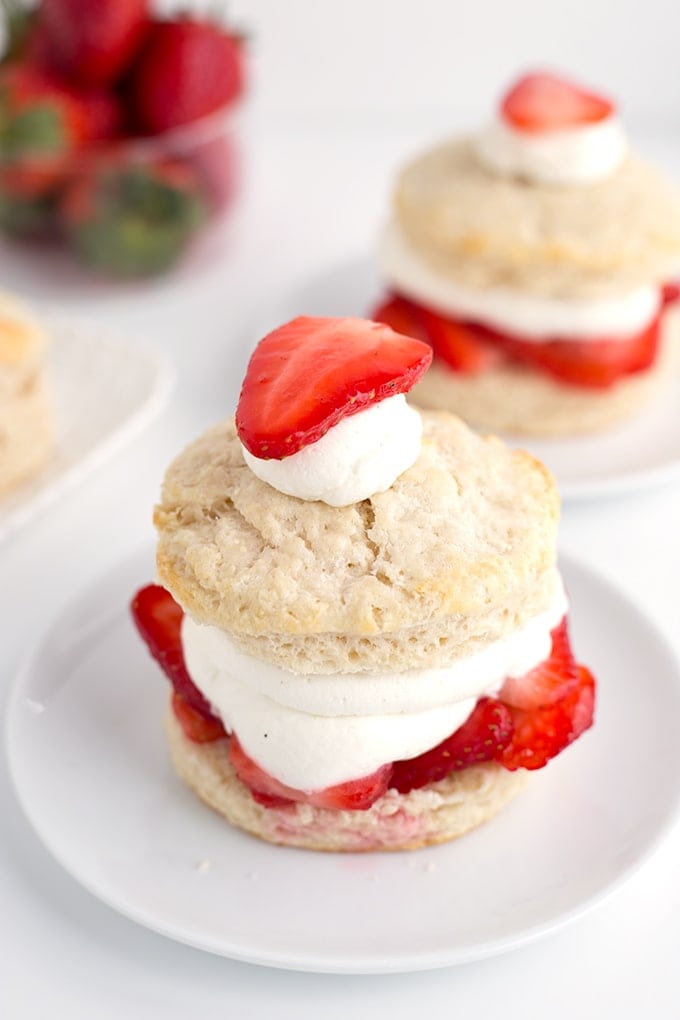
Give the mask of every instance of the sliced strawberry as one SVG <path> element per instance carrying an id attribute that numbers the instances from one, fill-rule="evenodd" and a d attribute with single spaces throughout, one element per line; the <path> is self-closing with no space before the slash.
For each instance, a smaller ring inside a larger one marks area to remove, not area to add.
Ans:
<path id="1" fill-rule="evenodd" d="M 680 298 L 680 282 L 675 281 L 673 282 L 669 282 L 661 286 L 661 297 L 662 305 L 665 306 L 677 302 Z"/>
<path id="2" fill-rule="evenodd" d="M 383 766 L 370 775 L 309 793 L 286 786 L 267 773 L 246 754 L 236 736 L 232 735 L 230 743 L 230 759 L 241 781 L 248 786 L 257 802 L 269 807 L 296 802 L 302 802 L 318 807 L 336 810 L 366 810 L 386 792 L 392 770 L 391 764 Z"/>
<path id="3" fill-rule="evenodd" d="M 392 765 L 388 763 L 369 775 L 324 789 L 313 793 L 309 797 L 309 803 L 318 807 L 335 810 L 367 810 L 387 791 L 392 770 Z"/>
<path id="4" fill-rule="evenodd" d="M 513 724 L 510 710 L 498 700 L 484 697 L 477 704 L 471 715 L 461 727 L 437 746 L 413 759 L 394 762 L 390 787 L 404 793 L 442 779 L 452 771 L 458 771 L 472 765 L 492 760 L 506 747 L 512 738 Z"/>
<path id="5" fill-rule="evenodd" d="M 259 343 L 249 362 L 236 413 L 237 430 L 242 443 L 255 457 L 282 459 L 317 441 L 338 421 L 388 397 L 408 391 L 423 375 L 433 358 L 430 347 L 418 340 L 398 334 L 385 325 L 358 318 L 319 318 L 299 317 L 272 332 Z"/>
<path id="6" fill-rule="evenodd" d="M 376 321 L 387 325 L 396 332 L 403 335 L 413 337 L 428 343 L 430 342 L 421 320 L 419 307 L 405 298 L 394 294 L 382 301 L 372 312 L 370 318 Z"/>
<path id="7" fill-rule="evenodd" d="M 220 719 L 212 715 L 208 716 L 196 710 L 184 697 L 173 690 L 171 701 L 173 711 L 181 726 L 186 737 L 191 740 L 198 743 L 212 742 L 228 736 Z"/>
<path id="8" fill-rule="evenodd" d="M 435 354 L 456 371 L 465 374 L 475 374 L 492 369 L 507 360 L 502 350 L 487 338 L 484 331 L 471 324 L 445 318 L 422 307 L 420 312 L 424 327 Z"/>
<path id="9" fill-rule="evenodd" d="M 495 760 L 511 771 L 521 768 L 532 770 L 542 767 L 591 726 L 593 721 L 595 694 L 595 684 L 591 673 L 583 666 L 578 666 L 577 684 L 560 700 L 541 708 L 532 709 L 510 708 L 515 729 L 512 739 Z"/>
<path id="10" fill-rule="evenodd" d="M 533 73 L 520 78 L 503 98 L 501 105 L 502 117 L 518 130 L 530 133 L 538 133 L 572 128 L 600 122 L 612 114 L 614 106 L 610 100 L 598 94 L 588 91 L 561 77 L 548 73 Z"/>
<path id="11" fill-rule="evenodd" d="M 418 334 L 432 345 L 435 355 L 455 371 L 473 373 L 487 370 L 501 363 L 511 361 L 526 364 L 566 383 L 587 388 L 604 389 L 623 377 L 647 369 L 653 362 L 657 354 L 660 337 L 661 315 L 657 316 L 641 333 L 625 338 L 605 338 L 585 341 L 564 339 L 536 342 L 496 331 L 479 324 L 447 318 L 424 307 L 398 297 L 376 310 L 376 315 L 386 309 L 386 318 L 393 314 L 397 321 L 418 323 L 421 328 Z M 667 301 L 673 300 L 673 292 L 669 284 Z"/>
<path id="12" fill-rule="evenodd" d="M 622 377 L 642 371 L 650 367 L 656 357 L 660 336 L 660 317 L 657 316 L 643 331 L 631 337 L 625 338 L 582 341 L 562 339 L 536 343 L 496 334 L 499 344 L 512 358 L 540 369 L 560 381 L 587 388 L 602 389 L 609 387 Z"/>
<path id="13" fill-rule="evenodd" d="M 399 295 L 393 295 L 373 311 L 372 318 L 385 323 L 398 332 L 420 339 L 431 345 L 435 354 L 457 372 L 472 374 L 487 370 L 506 360 L 505 356 L 493 342 L 489 342 L 480 330 L 471 324 L 444 317 Z"/>
<path id="14" fill-rule="evenodd" d="M 530 709 L 542 707 L 552 704 L 570 692 L 578 682 L 578 668 L 572 652 L 569 639 L 566 615 L 559 625 L 551 631 L 552 645 L 550 656 L 542 663 L 519 678 L 507 678 L 498 697 L 504 703 L 515 708 Z"/>
<path id="15" fill-rule="evenodd" d="M 183 611 L 170 594 L 163 587 L 151 584 L 138 591 L 131 603 L 131 613 L 138 630 L 148 647 L 151 654 L 161 666 L 176 693 L 196 712 L 206 719 L 215 720 L 209 704 L 190 677 L 185 664 L 180 634 Z"/>

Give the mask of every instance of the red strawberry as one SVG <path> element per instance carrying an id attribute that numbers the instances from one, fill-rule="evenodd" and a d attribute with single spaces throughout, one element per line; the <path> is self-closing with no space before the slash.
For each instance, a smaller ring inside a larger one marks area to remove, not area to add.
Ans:
<path id="1" fill-rule="evenodd" d="M 502 100 L 501 109 L 503 118 L 519 131 L 535 133 L 565 129 L 596 123 L 605 119 L 614 111 L 614 104 L 605 97 L 585 90 L 565 79 L 549 73 L 533 73 L 520 78 Z"/>
<path id="2" fill-rule="evenodd" d="M 624 376 L 645 370 L 653 363 L 657 352 L 660 335 L 660 317 L 656 317 L 640 334 L 623 339 L 606 339 L 583 341 L 562 339 L 536 343 L 496 334 L 499 345 L 512 357 L 540 369 L 563 382 L 587 388 L 605 389 Z"/>
<path id="3" fill-rule="evenodd" d="M 677 302 L 680 298 L 680 282 L 670 282 L 663 285 L 661 289 L 661 298 L 663 306 Z"/>
<path id="4" fill-rule="evenodd" d="M 511 772 L 521 767 L 530 770 L 541 768 L 592 725 L 594 712 L 595 686 L 593 677 L 585 667 L 579 665 L 577 682 L 563 698 L 544 707 L 532 709 L 511 708 L 514 733 L 510 742 L 499 754 L 496 760 Z"/>
<path id="5" fill-rule="evenodd" d="M 420 315 L 430 342 L 436 355 L 457 372 L 468 374 L 475 374 L 492 369 L 506 360 L 501 350 L 495 345 L 487 340 L 483 331 L 471 324 L 445 318 L 421 307 Z"/>
<path id="6" fill-rule="evenodd" d="M 281 783 L 262 769 L 246 754 L 235 735 L 232 735 L 230 743 L 230 759 L 241 781 L 248 786 L 255 799 L 266 806 L 278 806 L 294 802 L 304 802 L 313 806 L 335 810 L 366 810 L 387 791 L 392 768 L 390 764 L 383 766 L 368 776 L 309 793 L 291 788 Z"/>
<path id="7" fill-rule="evenodd" d="M 196 120 L 226 106 L 239 98 L 244 88 L 244 64 L 242 42 L 238 37 L 216 23 L 196 20 L 186 16 L 175 20 L 154 22 L 133 70 L 130 85 L 131 99 L 142 129 L 151 133 L 158 133 Z"/>
<path id="8" fill-rule="evenodd" d="M 0 68 L 0 182 L 4 192 L 25 197 L 34 197 L 43 195 L 58 183 L 68 169 L 73 152 L 87 137 L 88 128 L 86 110 L 75 96 L 46 76 L 32 68 L 16 64 Z"/>
<path id="9" fill-rule="evenodd" d="M 552 643 L 551 654 L 545 661 L 519 678 L 507 678 L 498 697 L 505 703 L 513 707 L 524 709 L 540 708 L 553 703 L 568 694 L 576 684 L 578 679 L 578 667 L 574 658 L 569 641 L 567 620 L 566 615 L 561 622 L 551 633 Z"/>
<path id="10" fill-rule="evenodd" d="M 512 738 L 513 726 L 510 710 L 498 700 L 484 697 L 477 704 L 471 715 L 461 727 L 437 746 L 413 759 L 394 762 L 390 787 L 404 793 L 442 779 L 451 772 L 460 770 L 469 766 L 497 758 Z"/>
<path id="11" fill-rule="evenodd" d="M 186 737 L 194 742 L 201 743 L 211 742 L 226 737 L 226 732 L 220 719 L 214 716 L 206 716 L 197 710 L 181 695 L 173 691 L 171 701 L 173 711 L 181 726 Z"/>
<path id="12" fill-rule="evenodd" d="M 118 98 L 112 93 L 101 90 L 82 90 L 78 92 L 78 99 L 83 109 L 86 126 L 87 141 L 94 141 L 109 140 L 121 134 L 123 126 L 123 112 Z"/>
<path id="13" fill-rule="evenodd" d="M 338 421 L 388 397 L 408 391 L 422 376 L 431 362 L 432 350 L 420 341 L 396 333 L 387 326 L 359 318 L 316 318 L 300 317 L 274 330 L 260 342 L 250 359 L 236 413 L 237 430 L 244 445 L 256 457 L 281 459 L 320 439 Z"/>
<path id="14" fill-rule="evenodd" d="M 376 307 L 371 313 L 370 318 L 375 321 L 383 323 L 391 327 L 394 331 L 403 335 L 414 337 L 428 343 L 430 342 L 420 318 L 418 306 L 398 295 L 393 294 Z"/>
<path id="15" fill-rule="evenodd" d="M 89 87 L 107 86 L 118 80 L 127 69 L 142 44 L 148 25 L 148 0 L 42 0 L 38 13 L 35 29 L 36 37 L 35 49 L 41 61 L 48 60 L 48 68 L 64 76 L 66 80 Z"/>
<path id="16" fill-rule="evenodd" d="M 208 703 L 190 677 L 185 664 L 180 634 L 183 611 L 170 594 L 160 586 L 151 584 L 138 591 L 131 603 L 131 613 L 138 630 L 148 647 L 151 654 L 161 666 L 175 691 L 190 708 L 207 720 L 216 720 Z"/>
<path id="17" fill-rule="evenodd" d="M 402 298 L 398 298 L 384 306 L 388 316 L 393 314 L 392 305 L 404 320 L 418 321 L 422 327 L 437 356 L 455 371 L 472 373 L 489 369 L 501 362 L 510 360 L 529 365 L 569 384 L 590 388 L 606 388 L 624 376 L 645 370 L 652 364 L 657 352 L 660 335 L 660 315 L 638 334 L 627 338 L 610 339 L 605 337 L 588 341 L 564 339 L 535 342 L 489 329 L 481 325 L 446 318 Z M 668 300 L 673 300 L 673 291 L 668 284 Z"/>
<path id="18" fill-rule="evenodd" d="M 487 370 L 504 361 L 505 357 L 497 347 L 487 341 L 475 326 L 452 319 L 448 319 L 401 296 L 394 295 L 372 312 L 372 318 L 389 325 L 398 332 L 418 338 L 433 346 L 434 353 L 456 371 L 471 374 Z"/>

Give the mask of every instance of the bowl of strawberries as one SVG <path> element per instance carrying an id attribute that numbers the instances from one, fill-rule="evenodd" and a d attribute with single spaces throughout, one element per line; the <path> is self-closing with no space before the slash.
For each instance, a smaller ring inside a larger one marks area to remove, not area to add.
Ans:
<path id="1" fill-rule="evenodd" d="M 62 246 L 89 270 L 113 277 L 131 278 L 158 275 L 176 265 L 208 226 L 216 223 L 233 205 L 239 181 L 239 115 L 246 84 L 246 56 L 242 37 L 222 22 L 197 14 L 158 15 L 149 0 L 41 0 L 33 6 L 5 0 L 5 51 L 0 64 L 0 233 L 11 239 Z"/>

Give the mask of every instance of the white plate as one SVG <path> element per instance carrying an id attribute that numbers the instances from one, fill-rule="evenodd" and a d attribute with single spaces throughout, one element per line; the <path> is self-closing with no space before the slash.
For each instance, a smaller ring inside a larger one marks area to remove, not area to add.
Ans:
<path id="1" fill-rule="evenodd" d="M 41 317 L 51 338 L 48 360 L 49 379 L 56 420 L 56 447 L 45 468 L 29 482 L 0 499 L 0 541 L 47 507 L 134 437 L 165 405 L 174 381 L 174 373 L 167 359 L 150 349 L 112 336 L 93 324 L 78 321 L 56 313 L 47 313 Z"/>
<path id="2" fill-rule="evenodd" d="M 527 448 L 544 462 L 556 477 L 563 499 L 578 499 L 609 495 L 661 482 L 680 473 L 680 373 L 676 372 L 670 384 L 654 403 L 629 420 L 602 433 L 561 439 L 538 439 L 533 437 L 506 434 L 505 438 L 513 445 Z M 375 268 L 368 259 L 356 258 L 334 266 L 274 301 L 258 321 L 253 335 L 258 338 L 270 330 L 298 315 L 367 316 L 386 290 L 377 277 Z"/>
<path id="3" fill-rule="evenodd" d="M 464 962 L 508 950 L 550 932 L 603 899 L 647 857 L 672 820 L 680 801 L 680 743 L 677 739 L 680 681 L 677 663 L 655 630 L 621 595 L 573 561 L 562 564 L 572 600 L 572 628 L 578 655 L 597 673 L 599 688 L 596 726 L 542 772 L 535 773 L 527 790 L 493 821 L 459 841 L 415 852 L 337 855 L 273 847 L 229 827 L 181 785 L 172 772 L 161 731 L 167 700 L 166 684 L 134 630 L 126 609 L 132 594 L 152 576 L 151 552 L 120 567 L 65 611 L 17 679 L 7 707 L 7 744 L 13 782 L 24 809 L 39 836 L 64 867 L 94 894 L 128 917 L 171 938 L 235 959 L 291 969 L 346 973 L 376 973 L 424 969 Z"/>

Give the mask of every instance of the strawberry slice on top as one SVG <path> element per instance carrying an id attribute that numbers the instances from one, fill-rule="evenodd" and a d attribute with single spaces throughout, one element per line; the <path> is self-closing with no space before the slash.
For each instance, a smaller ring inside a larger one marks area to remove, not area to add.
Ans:
<path id="1" fill-rule="evenodd" d="M 240 440 L 252 455 L 261 459 L 282 459 L 317 441 L 339 421 L 389 397 L 407 392 L 424 374 L 432 359 L 432 349 L 420 340 L 397 333 L 387 325 L 357 318 L 329 318 L 299 317 L 268 334 L 259 344 L 250 359 L 236 411 L 236 426 Z"/>
<path id="2" fill-rule="evenodd" d="M 529 74 L 520 78 L 503 98 L 501 105 L 501 117 L 517 130 L 529 133 L 540 133 L 587 126 L 603 121 L 614 112 L 614 104 L 605 97 L 582 88 L 560 76 L 545 72 Z"/>

